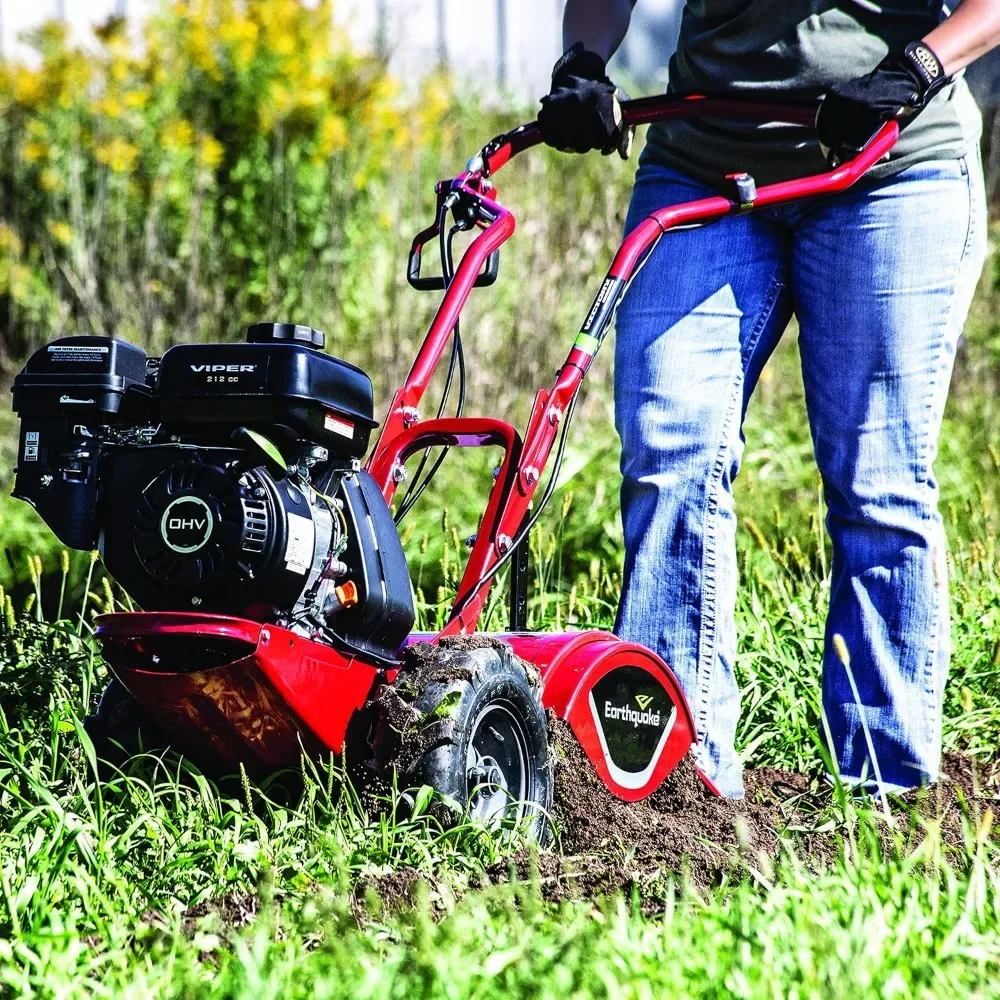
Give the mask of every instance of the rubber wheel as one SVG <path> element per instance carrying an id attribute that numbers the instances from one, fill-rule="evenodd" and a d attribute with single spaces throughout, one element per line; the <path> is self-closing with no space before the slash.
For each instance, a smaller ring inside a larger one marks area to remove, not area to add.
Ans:
<path id="1" fill-rule="evenodd" d="M 516 656 L 509 645 L 491 637 L 473 636 L 442 640 L 440 644 L 418 643 L 407 650 L 405 663 L 392 684 L 383 686 L 377 694 L 373 744 L 376 770 L 384 787 L 391 788 L 393 777 L 403 803 L 411 802 L 421 786 L 430 786 L 439 795 L 430 810 L 447 824 L 465 815 L 493 826 L 508 823 L 539 842 L 549 839 L 553 784 L 546 718 L 541 703 L 537 671 Z"/>
<path id="2" fill-rule="evenodd" d="M 163 734 L 117 679 L 112 678 L 102 693 L 96 711 L 83 720 L 84 727 L 94 744 L 97 758 L 113 764 L 119 764 L 131 757 L 166 745 Z"/>

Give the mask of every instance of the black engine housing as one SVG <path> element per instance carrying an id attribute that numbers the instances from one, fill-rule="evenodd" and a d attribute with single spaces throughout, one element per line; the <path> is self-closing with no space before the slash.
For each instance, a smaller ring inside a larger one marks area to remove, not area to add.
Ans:
<path id="1" fill-rule="evenodd" d="M 330 512 L 323 507 L 314 512 L 300 487 L 285 479 L 276 481 L 264 466 L 247 468 L 246 456 L 232 449 L 181 449 L 170 445 L 119 451 L 107 465 L 106 525 L 101 537 L 101 552 L 108 570 L 141 606 L 148 610 L 206 609 L 219 612 L 271 618 L 294 605 L 303 589 L 303 579 L 313 566 L 317 544 L 330 543 Z"/>
<path id="2" fill-rule="evenodd" d="M 81 549 L 99 548 L 109 573 L 144 610 L 199 610 L 277 622 L 378 660 L 394 661 L 415 620 L 410 579 L 395 524 L 377 484 L 357 465 L 375 425 L 370 381 L 359 369 L 319 352 L 323 335 L 308 327 L 260 323 L 249 330 L 249 344 L 177 346 L 157 360 L 121 340 L 97 337 L 64 338 L 36 352 L 14 382 L 14 408 L 22 421 L 14 495 L 31 503 L 65 544 Z"/>

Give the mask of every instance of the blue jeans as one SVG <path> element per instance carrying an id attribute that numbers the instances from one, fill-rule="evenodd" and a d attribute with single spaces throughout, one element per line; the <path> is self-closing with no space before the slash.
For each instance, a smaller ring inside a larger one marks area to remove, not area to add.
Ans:
<path id="1" fill-rule="evenodd" d="M 823 666 L 823 704 L 839 772 L 846 781 L 872 780 L 876 769 L 888 791 L 914 787 L 938 777 L 943 688 L 950 654 L 945 542 L 932 469 L 954 355 L 985 255 L 986 221 L 981 164 L 976 157 L 921 163 L 891 178 L 838 195 L 726 218 L 703 229 L 669 233 L 660 241 L 621 304 L 617 322 L 615 382 L 616 423 L 622 442 L 622 508 L 626 557 L 616 632 L 655 649 L 671 666 L 688 696 L 697 726 L 697 763 L 725 796 L 743 795 L 742 767 L 734 746 L 740 695 L 734 675 L 737 574 L 733 485 L 743 453 L 742 419 L 759 374 L 794 312 L 798 319 L 802 372 L 814 450 L 824 487 L 833 558 Z M 641 165 L 625 227 L 629 231 L 655 209 L 711 193 L 668 167 Z M 834 646 L 842 635 L 859 697 Z"/>

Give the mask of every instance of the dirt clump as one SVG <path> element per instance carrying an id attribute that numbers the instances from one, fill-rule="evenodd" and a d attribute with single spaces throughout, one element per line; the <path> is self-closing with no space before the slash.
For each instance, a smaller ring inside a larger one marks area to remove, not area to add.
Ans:
<path id="1" fill-rule="evenodd" d="M 260 898 L 255 894 L 240 892 L 233 892 L 198 903 L 185 910 L 182 917 L 182 927 L 186 934 L 192 935 L 206 923 L 222 929 L 246 927 L 256 918 L 260 905 Z"/>
<path id="2" fill-rule="evenodd" d="M 554 817 L 562 853 L 579 861 L 573 877 L 581 888 L 595 881 L 594 858 L 599 857 L 601 869 L 613 868 L 596 879 L 620 884 L 601 888 L 643 887 L 667 874 L 684 873 L 695 886 L 709 886 L 741 859 L 752 866 L 761 854 L 772 858 L 778 850 L 778 829 L 784 824 L 767 786 L 749 782 L 747 798 L 736 801 L 713 796 L 699 777 L 691 759 L 686 756 L 648 800 L 629 804 L 614 797 L 600 780 L 568 725 L 564 721 L 549 717 L 555 772 Z M 791 781 L 796 776 L 774 773 Z"/>
<path id="3" fill-rule="evenodd" d="M 968 847 L 969 824 L 976 828 L 988 808 L 993 808 L 1000 799 L 1000 763 L 996 759 L 984 760 L 958 752 L 944 754 L 941 767 L 942 777 L 939 782 L 889 799 L 897 815 L 911 815 L 910 826 L 919 837 L 924 832 L 917 820 L 928 820 L 938 826 L 944 846 L 961 850 Z"/>
<path id="4" fill-rule="evenodd" d="M 426 882 L 426 876 L 414 868 L 405 866 L 398 869 L 380 874 L 363 877 L 357 884 L 352 895 L 352 908 L 359 919 L 382 916 L 413 907 L 417 900 L 418 886 Z"/>

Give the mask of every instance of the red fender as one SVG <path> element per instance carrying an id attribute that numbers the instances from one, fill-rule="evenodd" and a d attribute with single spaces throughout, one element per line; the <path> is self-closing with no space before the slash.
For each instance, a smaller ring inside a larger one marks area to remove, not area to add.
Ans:
<path id="1" fill-rule="evenodd" d="M 542 703 L 560 718 L 567 721 L 602 781 L 620 800 L 635 801 L 648 797 L 673 770 L 695 741 L 695 727 L 688 703 L 674 675 L 658 656 L 644 647 L 603 632 L 580 632 L 563 634 L 517 634 L 504 636 L 519 655 L 539 668 L 543 680 Z"/>
<path id="2" fill-rule="evenodd" d="M 241 763 L 251 772 L 260 773 L 297 765 L 303 749 L 310 753 L 341 752 L 349 720 L 369 697 L 378 669 L 357 659 L 345 657 L 329 646 L 302 637 L 280 627 L 227 616 L 182 612 L 114 613 L 97 618 L 96 634 L 112 672 L 178 747 L 218 771 L 218 763 L 234 769 Z"/>

